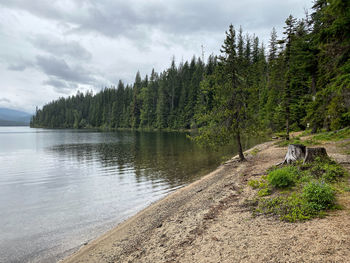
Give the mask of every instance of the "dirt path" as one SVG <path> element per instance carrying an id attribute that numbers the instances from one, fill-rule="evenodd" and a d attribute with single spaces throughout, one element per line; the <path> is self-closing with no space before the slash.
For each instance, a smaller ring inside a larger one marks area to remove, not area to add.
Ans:
<path id="1" fill-rule="evenodd" d="M 269 142 L 256 147 L 260 150 L 256 155 L 248 154 L 248 162 L 240 163 L 234 159 L 221 166 L 217 170 L 198 181 L 171 194 L 167 197 L 144 210 L 95 241 L 83 247 L 76 253 L 63 262 L 71 262 L 186 262 L 349 262 L 350 258 L 350 196 L 348 192 L 340 196 L 340 201 L 344 205 L 345 209 L 332 212 L 328 217 L 300 223 L 289 223 L 281 222 L 275 219 L 262 216 L 253 218 L 245 201 L 252 198 L 255 192 L 245 185 L 249 179 L 262 175 L 269 167 L 283 160 L 287 148 L 279 148 Z M 338 161 L 350 163 L 349 155 L 341 155 L 334 145 L 324 145 L 327 149 L 329 155 Z"/>

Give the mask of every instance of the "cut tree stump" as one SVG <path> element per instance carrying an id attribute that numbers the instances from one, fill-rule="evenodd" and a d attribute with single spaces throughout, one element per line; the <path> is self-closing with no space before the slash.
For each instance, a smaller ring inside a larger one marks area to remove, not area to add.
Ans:
<path id="1" fill-rule="evenodd" d="M 304 159 L 306 150 L 306 148 L 304 145 L 296 144 L 290 144 L 289 146 L 288 144 L 288 149 L 286 154 L 284 162 L 281 164 L 290 164 L 298 160 Z"/>
<path id="2" fill-rule="evenodd" d="M 318 147 L 316 148 L 307 148 L 306 151 L 304 162 L 305 163 L 313 162 L 314 161 L 316 157 L 325 158 L 329 158 L 327 154 L 326 149 L 323 147 Z"/>

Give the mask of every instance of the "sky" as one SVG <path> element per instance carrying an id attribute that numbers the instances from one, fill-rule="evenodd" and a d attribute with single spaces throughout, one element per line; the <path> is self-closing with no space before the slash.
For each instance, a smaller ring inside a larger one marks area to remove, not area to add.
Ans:
<path id="1" fill-rule="evenodd" d="M 158 73 L 168 67 L 173 57 L 177 63 L 191 59 L 193 56 L 202 57 L 202 45 L 205 59 L 211 54 L 219 54 L 228 26 L 232 23 L 237 30 L 241 25 L 244 32 L 257 35 L 267 46 L 271 30 L 274 26 L 281 38 L 285 19 L 291 14 L 298 18 L 304 17 L 305 10 L 311 8 L 312 0 L 166 0 L 49 0 L 0 0 L 0 106 L 33 113 L 36 106 L 40 107 L 53 100 L 89 90 L 97 92 L 103 88 L 117 85 L 119 78 L 126 83 L 132 83 L 138 70 L 143 77 L 151 72 L 153 67 Z"/>

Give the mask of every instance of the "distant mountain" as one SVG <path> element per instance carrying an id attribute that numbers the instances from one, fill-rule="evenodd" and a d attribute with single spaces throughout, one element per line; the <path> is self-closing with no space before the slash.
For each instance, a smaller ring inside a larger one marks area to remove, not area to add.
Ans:
<path id="1" fill-rule="evenodd" d="M 30 120 L 32 115 L 28 113 L 21 111 L 5 108 L 0 108 L 0 126 L 25 126 L 29 125 Z"/>

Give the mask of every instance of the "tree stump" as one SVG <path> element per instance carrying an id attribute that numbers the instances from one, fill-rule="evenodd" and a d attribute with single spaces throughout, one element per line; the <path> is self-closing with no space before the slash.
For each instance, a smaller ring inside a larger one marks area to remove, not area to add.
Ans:
<path id="1" fill-rule="evenodd" d="M 298 160 L 300 160 L 304 158 L 305 156 L 306 148 L 304 145 L 296 144 L 291 144 L 289 145 L 288 146 L 288 150 L 285 157 L 283 164 L 290 164 Z"/>
<path id="2" fill-rule="evenodd" d="M 307 148 L 306 151 L 304 162 L 305 163 L 312 162 L 314 161 L 316 157 L 324 158 L 328 158 L 328 156 L 325 148 L 323 147 L 318 147 L 316 148 Z"/>

